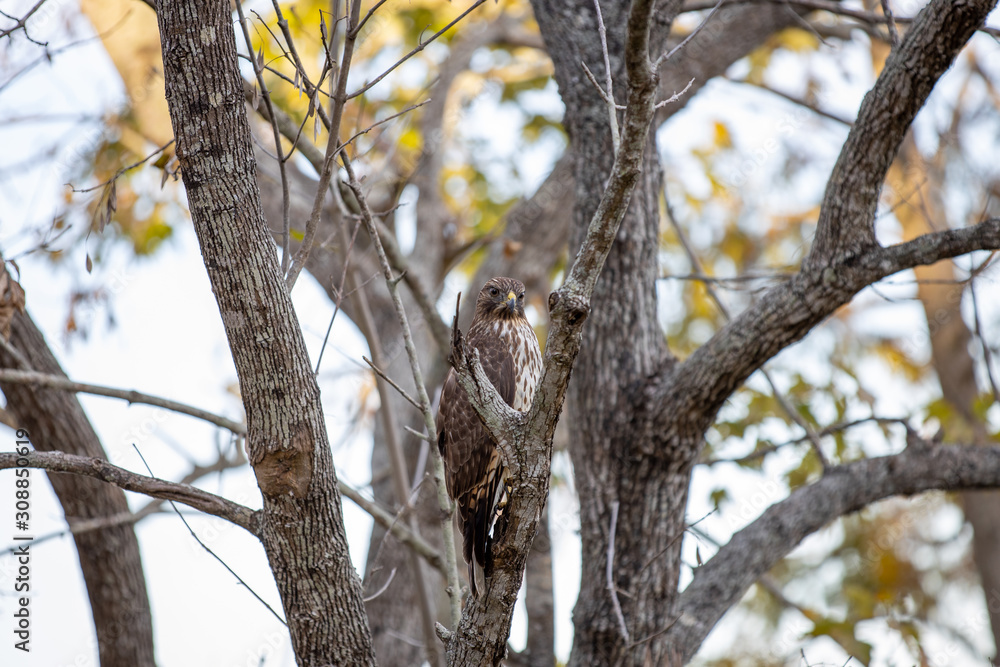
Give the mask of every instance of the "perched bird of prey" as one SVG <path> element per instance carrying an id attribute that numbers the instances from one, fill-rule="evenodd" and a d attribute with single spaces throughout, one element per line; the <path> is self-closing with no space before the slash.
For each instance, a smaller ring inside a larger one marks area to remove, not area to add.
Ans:
<path id="1" fill-rule="evenodd" d="M 507 501 L 507 473 L 495 442 L 459 383 L 452 368 L 446 379 L 441 395 L 438 422 L 438 445 L 444 461 L 449 495 L 457 501 L 463 535 L 463 557 L 468 564 L 471 591 L 475 598 L 484 585 L 491 561 L 492 531 Z M 542 360 L 536 336 L 524 313 L 524 284 L 512 278 L 497 277 L 488 281 L 479 293 L 474 318 L 467 335 L 467 345 L 478 350 L 481 362 L 486 374 L 502 398 L 515 410 L 524 412 L 530 408 L 536 385 L 542 373 Z"/>

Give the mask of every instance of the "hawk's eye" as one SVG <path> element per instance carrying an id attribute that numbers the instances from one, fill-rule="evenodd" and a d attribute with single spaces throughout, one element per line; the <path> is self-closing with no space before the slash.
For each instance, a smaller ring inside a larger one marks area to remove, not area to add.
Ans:
<path id="1" fill-rule="evenodd" d="M 522 293 L 518 295 L 518 299 L 519 301 L 523 301 L 524 295 L 524 293 Z"/>
<path id="2" fill-rule="evenodd" d="M 491 287 L 489 291 L 491 296 L 495 297 L 499 294 L 499 290 L 495 287 Z"/>

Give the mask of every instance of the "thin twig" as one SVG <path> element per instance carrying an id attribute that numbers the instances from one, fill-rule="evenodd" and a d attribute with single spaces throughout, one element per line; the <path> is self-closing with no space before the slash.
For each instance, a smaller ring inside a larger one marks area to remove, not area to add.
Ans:
<path id="1" fill-rule="evenodd" d="M 328 128 L 329 133 L 326 150 L 311 214 L 308 220 L 302 242 L 286 275 L 286 284 L 289 292 L 293 287 L 299 274 L 304 267 L 314 244 L 316 231 L 337 156 L 341 151 L 339 140 L 339 132 L 344 109 L 347 99 L 346 93 L 347 81 L 354 53 L 356 33 L 349 27 L 346 34 L 341 64 L 338 75 L 336 92 L 333 96 L 333 105 Z M 354 0 L 351 6 L 351 15 L 348 26 L 356 25 L 360 11 L 361 0 Z"/>
<path id="2" fill-rule="evenodd" d="M 983 334 L 979 309 L 976 295 L 974 282 L 970 282 L 969 288 L 973 309 L 973 313 L 976 337 L 978 337 L 983 351 L 984 361 L 994 400 L 995 403 L 1000 403 L 1000 390 L 992 366 L 992 356 L 991 351 L 986 339 Z"/>
<path id="3" fill-rule="evenodd" d="M 367 22 L 374 14 L 387 0 L 378 0 L 370 9 L 366 14 L 359 22 L 355 29 L 356 31 L 360 31 L 364 26 Z"/>
<path id="4" fill-rule="evenodd" d="M 675 93 L 668 98 L 667 98 L 655 104 L 654 109 L 659 109 L 673 103 L 677 102 L 692 86 L 696 79 L 692 78 L 682 90 Z"/>
<path id="5" fill-rule="evenodd" d="M 893 48 L 897 47 L 899 43 L 899 35 L 893 13 L 890 6 L 889 0 L 881 0 L 881 6 L 887 22 L 888 31 L 890 36 L 890 43 Z"/>
<path id="6" fill-rule="evenodd" d="M 442 575 L 446 575 L 444 560 L 439 552 L 419 536 L 414 534 L 403 524 L 397 521 L 396 517 L 375 502 L 366 498 L 359 491 L 338 480 L 338 488 L 341 494 L 349 499 L 371 516 L 373 520 L 389 532 L 397 539 L 421 557 L 432 567 L 439 571 Z"/>
<path id="7" fill-rule="evenodd" d="M 408 106 L 402 110 L 385 118 L 375 122 L 366 128 L 355 133 L 338 148 L 338 152 L 353 142 L 354 140 L 381 125 L 391 121 L 407 113 L 423 106 L 432 100 L 428 99 L 421 102 Z"/>
<path id="8" fill-rule="evenodd" d="M 426 40 L 421 42 L 412 50 L 374 79 L 349 95 L 346 99 L 352 99 L 364 93 L 370 89 L 398 67 L 412 57 L 423 50 L 429 44 L 437 39 L 457 24 L 464 18 L 478 7 L 486 2 L 486 0 L 476 0 L 473 4 L 456 18 L 440 30 Z M 357 36 L 358 28 L 348 30 L 346 38 L 353 39 Z"/>
<path id="9" fill-rule="evenodd" d="M 811 10 L 818 10 L 841 16 L 852 18 L 871 26 L 888 24 L 888 17 L 862 10 L 845 7 L 841 2 L 834 0 L 729 0 L 729 4 L 779 4 Z M 711 0 L 691 2 L 684 7 L 683 12 L 705 11 L 713 6 Z M 979 31 L 995 37 L 1000 36 L 1000 29 L 987 26 L 980 26 Z M 908 25 L 916 21 L 915 17 L 897 17 L 893 17 L 895 24 Z M 877 37 L 884 40 L 884 36 L 876 33 Z"/>
<path id="10" fill-rule="evenodd" d="M 620 135 L 617 117 L 617 108 L 614 99 L 612 75 L 610 60 L 607 43 L 607 36 L 599 1 L 593 0 L 597 16 L 598 28 L 605 68 L 606 87 L 604 99 L 608 109 L 610 129 L 611 129 L 614 153 L 617 154 L 620 146 Z M 593 76 L 584 64 L 585 69 L 593 81 Z"/>
<path id="11" fill-rule="evenodd" d="M 145 163 L 153 157 L 164 151 L 174 143 L 172 139 L 145 157 L 145 158 L 125 167 L 118 169 L 114 175 L 110 179 L 89 188 L 82 189 L 78 189 L 71 186 L 71 191 L 75 193 L 87 193 L 106 186 L 112 183 L 125 173 L 140 166 Z"/>
<path id="12" fill-rule="evenodd" d="M 815 105 L 807 101 L 776 89 L 764 83 L 753 82 L 746 79 L 734 79 L 730 77 L 725 77 L 730 82 L 753 86 L 782 98 L 792 103 L 802 107 L 820 116 L 839 123 L 849 128 L 853 126 L 853 121 L 822 109 Z"/>
<path id="13" fill-rule="evenodd" d="M 820 438 L 813 427 L 798 412 L 778 389 L 773 379 L 765 368 L 761 367 L 759 371 L 768 383 L 776 400 L 789 417 L 804 430 L 824 471 L 828 468 L 828 461 L 822 450 Z M 667 216 L 695 272 L 703 274 L 705 271 L 674 214 L 668 200 L 667 205 Z M 731 320 L 731 314 L 710 283 L 704 283 L 706 291 L 715 303 L 720 312 L 727 321 Z"/>
<path id="14" fill-rule="evenodd" d="M 405 430 L 412 435 L 426 442 L 436 443 L 435 439 L 425 433 L 418 431 L 407 425 L 404 425 L 404 430 Z M 421 475 L 415 475 L 415 477 L 419 477 Z"/>
<path id="15" fill-rule="evenodd" d="M 407 508 L 412 492 L 412 488 L 407 477 L 407 467 L 395 413 L 389 409 L 391 396 L 386 381 L 379 377 L 377 385 L 383 408 L 379 412 L 385 431 L 385 440 L 390 456 L 390 469 L 394 492 L 400 504 Z M 437 615 L 430 586 L 415 556 L 411 555 L 410 562 L 417 587 L 427 658 L 432 665 L 437 664 L 440 658 L 435 641 L 434 624 Z M 356 320 L 367 340 L 375 366 L 386 366 L 379 331 L 375 324 L 367 297 L 363 290 L 358 291 L 360 297 L 357 301 Z M 346 151 L 340 155 L 350 178 L 354 178 L 350 160 Z M 412 513 L 408 518 L 409 528 L 415 534 L 419 534 L 419 527 Z M 367 211 L 369 219 L 371 215 L 359 187 L 354 196 L 364 201 L 362 212 Z M 390 292 L 398 297 L 395 283 L 389 283 Z M 357 267 L 351 267 L 351 275 L 357 283 Z M 339 229 L 344 244 L 345 229 L 342 224 Z M 371 236 L 371 227 L 362 215 Z"/>
<path id="16" fill-rule="evenodd" d="M 7 37 L 19 29 L 24 28 L 25 34 L 28 38 L 30 40 L 41 46 L 47 46 L 47 43 L 39 43 L 32 39 L 27 33 L 26 23 L 31 16 L 41 8 L 41 6 L 48 0 L 39 0 L 22 18 L 21 17 L 13 27 L 0 31 L 0 38 Z"/>
<path id="17" fill-rule="evenodd" d="M 337 315 L 340 311 L 350 263 L 350 259 L 360 227 L 360 220 L 357 220 L 353 229 L 351 237 L 343 258 L 343 267 L 339 287 L 336 288 L 336 295 L 334 311 L 330 319 L 316 363 L 316 367 L 314 372 L 318 375 L 324 353 Z M 360 285 L 357 289 L 361 289 L 364 285 Z"/>
<path id="18" fill-rule="evenodd" d="M 257 537 L 260 533 L 258 513 L 246 507 L 219 496 L 186 484 L 182 484 L 137 474 L 114 465 L 103 459 L 68 454 L 61 452 L 35 452 L 22 455 L 11 452 L 0 452 L 0 470 L 24 467 L 82 475 L 106 482 L 125 490 L 139 493 L 156 498 L 180 502 L 200 511 L 226 520 L 243 528 Z"/>
<path id="19" fill-rule="evenodd" d="M 612 102 L 607 93 L 601 86 L 594 75 L 584 61 L 581 61 L 580 64 L 588 79 L 592 84 L 606 104 L 611 104 Z M 615 108 L 619 110 L 624 110 L 626 106 L 615 104 Z"/>
<path id="20" fill-rule="evenodd" d="M 379 368 L 370 360 L 366 357 L 362 356 L 362 358 L 372 369 L 375 373 L 393 387 L 402 397 L 419 410 L 422 409 L 420 404 L 414 399 L 400 386 L 394 381 L 383 371 Z"/>
<path id="21" fill-rule="evenodd" d="M 126 524 L 133 525 L 152 515 L 163 511 L 161 507 L 165 500 L 161 498 L 153 498 L 135 512 L 128 511 L 115 514 L 88 519 L 79 519 L 67 518 L 68 529 L 54 532 L 35 538 L 32 544 L 37 544 L 67 535 L 77 535 Z M 246 459 L 241 455 L 233 459 L 220 458 L 214 463 L 208 466 L 196 466 L 178 482 L 181 484 L 192 484 L 205 475 L 241 466 L 246 463 Z M 12 546 L 9 551 L 14 550 Z"/>
<path id="22" fill-rule="evenodd" d="M 666 52 L 658 58 L 654 65 L 657 70 L 677 52 L 681 49 L 691 40 L 707 25 L 709 21 L 727 0 L 719 0 L 708 15 L 688 36 L 668 52 Z"/>
<path id="23" fill-rule="evenodd" d="M 12 345 L 0 334 L 0 348 L 6 353 L 13 358 L 16 364 L 26 372 L 32 372 L 32 367 L 28 359 L 17 349 Z M 0 376 L 0 380 L 2 380 L 2 376 Z"/>
<path id="24" fill-rule="evenodd" d="M 714 465 L 718 463 L 730 463 L 741 464 L 748 463 L 765 456 L 789 445 L 800 444 L 808 440 L 808 435 L 803 435 L 796 438 L 763 447 L 742 457 L 727 459 L 723 458 L 704 461 L 704 465 Z M 891 418 L 871 416 L 869 417 L 830 425 L 818 431 L 819 437 L 824 437 L 870 422 L 881 424 L 898 424 L 907 425 L 908 420 L 904 418 Z"/>
<path id="25" fill-rule="evenodd" d="M 28 72 L 36 66 L 43 63 L 51 63 L 55 56 L 82 45 L 102 39 L 112 34 L 124 25 L 131 14 L 131 8 L 114 24 L 105 31 L 101 33 L 71 42 L 59 48 L 50 50 L 46 46 L 44 55 L 28 64 L 14 74 L 0 85 L 0 92 L 1 92 L 19 78 Z"/>
<path id="26" fill-rule="evenodd" d="M 390 572 L 389 576 L 386 581 L 381 588 L 372 595 L 362 599 L 366 603 L 371 602 L 383 594 L 387 589 L 396 575 L 397 569 L 393 568 Z"/>

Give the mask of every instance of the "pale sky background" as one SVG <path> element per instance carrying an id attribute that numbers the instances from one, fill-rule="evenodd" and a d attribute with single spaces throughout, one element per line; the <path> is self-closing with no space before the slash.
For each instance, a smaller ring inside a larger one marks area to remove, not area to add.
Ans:
<path id="1" fill-rule="evenodd" d="M 30 312 L 71 379 L 140 391 L 178 400 L 239 420 L 243 410 L 228 388 L 238 381 L 191 224 L 177 223 L 173 236 L 152 257 L 135 260 L 121 248 L 109 253 L 86 274 L 84 245 L 76 243 L 67 261 L 58 268 L 29 251 L 60 205 L 61 189 L 99 138 L 71 122 L 0 124 L 0 250 L 18 262 Z M 294 665 L 287 632 L 229 573 L 197 544 L 171 511 L 148 518 L 137 526 L 154 621 L 157 658 L 160 665 L 256 666 Z M 801 175 L 790 207 L 816 200 L 847 131 L 842 126 L 807 115 L 789 104 L 776 117 L 774 97 L 738 85 L 714 82 L 659 135 L 661 151 L 674 176 L 693 189 L 708 187 L 692 166 L 690 148 L 708 143 L 713 118 L 731 124 L 738 147 L 750 154 L 774 138 L 805 145 L 825 158 Z M 15 563 L 5 552 L 0 560 L 0 665 L 85 666 L 98 664 L 90 611 L 72 539 L 66 535 L 32 546 L 32 654 L 15 651 L 8 633 Z M 177 479 L 189 470 L 190 462 L 210 463 L 218 446 L 230 447 L 226 434 L 198 420 L 147 406 L 81 394 L 80 399 L 114 464 L 146 474 L 135 444 L 158 477 Z M 122 85 L 99 42 L 89 42 L 36 68 L 0 92 L 0 121 L 40 114 L 105 114 L 121 107 Z M 360 429 L 349 422 L 369 378 L 360 365 L 367 348 L 352 323 L 339 314 L 319 377 L 338 476 L 352 486 L 363 488 L 369 479 L 370 417 L 378 398 L 370 397 Z M 698 526 L 720 542 L 786 495 L 783 474 L 798 461 L 792 450 L 769 457 L 761 474 L 726 465 L 696 469 L 688 515 L 694 521 L 710 512 L 709 491 L 724 482 L 734 501 Z M 781 88 L 795 93 L 807 67 L 824 74 L 830 85 L 824 108 L 852 117 L 871 82 L 867 50 L 832 46 L 822 52 L 839 49 L 839 68 L 817 56 L 787 55 L 772 74 Z M 553 532 L 558 656 L 565 661 L 572 641 L 571 611 L 579 580 L 578 516 L 570 487 L 555 486 L 549 508 Z M 184 511 L 197 535 L 280 613 L 280 602 L 260 543 L 237 526 Z M 499 109 L 489 87 L 461 121 L 461 136 L 503 156 L 514 154 L 520 115 L 509 107 Z M 800 646 L 813 664 L 843 664 L 848 656 L 832 640 L 801 638 L 811 625 L 794 612 L 786 612 L 773 653 L 797 665 Z M 292 295 L 312 358 L 316 359 L 333 307 L 311 276 L 303 273 Z M 912 386 L 890 377 L 886 366 L 859 369 L 867 386 L 880 388 L 879 414 L 902 415 L 937 391 L 932 385 Z M 914 345 L 925 352 L 922 315 L 915 303 L 886 303 L 851 326 L 913 336 Z M 60 44 L 93 33 L 72 0 L 50 0 L 47 6 L 58 10 L 31 24 L 33 36 Z M 823 378 L 827 370 L 815 360 L 827 357 L 840 331 L 826 324 L 772 363 Z M 951 591 L 952 627 L 967 629 L 980 656 L 992 651 L 980 592 Z M 110 306 L 84 310 L 89 336 L 68 338 L 62 333 L 71 289 L 102 284 L 112 295 Z M 32 533 L 38 537 L 66 530 L 62 513 L 43 474 L 32 471 Z M 246 466 L 204 479 L 197 485 L 257 509 L 261 502 L 251 470 Z M 552 138 L 517 158 L 521 182 L 496 185 L 532 192 L 558 156 L 560 140 Z M 976 652 L 929 628 L 924 638 L 938 665 L 972 664 Z M 354 564 L 363 569 L 371 520 L 347 500 L 343 504 Z M 727 654 L 735 633 L 761 623 L 740 611 L 729 615 L 706 642 L 705 655 Z M 957 532 L 962 516 L 930 496 L 917 501 L 930 530 L 947 537 Z M 767 155 L 758 166 L 733 165 L 732 175 L 748 180 L 744 191 L 764 196 L 782 161 Z M 903 646 L 881 640 L 885 621 L 863 623 L 862 639 L 876 643 L 873 665 L 910 661 Z M 20 36 L 0 49 L 0 85 L 39 53 Z M 0 472 L 0 545 L 13 536 L 13 474 Z M 808 539 L 796 555 L 822 554 L 840 538 L 837 524 Z M 543 111 L 558 114 L 560 105 L 554 85 L 531 99 Z M 710 557 L 712 548 L 687 538 L 684 562 Z M 760 433 L 779 441 L 793 435 L 775 420 L 761 424 Z M 58 136 L 61 144 L 54 158 L 22 166 Z M 669 299 L 680 287 L 662 283 L 663 317 L 676 320 Z M 984 299 L 983 319 L 1000 324 L 999 299 Z M 14 432 L 0 426 L 0 451 L 14 448 Z M 20 16 L 33 2 L 5 1 L 4 11 Z M 984 54 L 1000 53 L 996 43 L 979 35 L 976 46 Z M 556 457 L 553 469 L 569 480 L 571 469 L 565 456 Z M 739 456 L 754 446 L 749 439 L 719 453 Z M 912 284 L 881 288 L 883 293 L 911 296 Z M 524 624 L 519 611 L 512 642 L 523 645 Z M 995 276 L 983 278 L 983 292 L 996 294 Z M 817 576 L 829 586 L 839 572 L 821 570 Z M 892 240 L 895 231 L 890 222 L 880 228 L 883 240 Z M 789 598 L 809 600 L 810 590 L 789 590 Z M 128 493 L 133 509 L 145 505 L 146 497 Z M 445 299 L 464 284 L 451 277 Z M 893 3 L 910 12 L 922 3 Z M 933 127 L 933 111 L 920 119 Z M 868 290 L 859 300 L 876 299 Z M 1000 422 L 996 405 L 990 417 Z"/>

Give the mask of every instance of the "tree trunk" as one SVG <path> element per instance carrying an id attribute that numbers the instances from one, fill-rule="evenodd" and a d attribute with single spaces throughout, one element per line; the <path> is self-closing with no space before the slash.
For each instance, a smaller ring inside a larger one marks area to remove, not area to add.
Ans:
<path id="1" fill-rule="evenodd" d="M 190 2 L 164 1 L 157 5 L 167 98 L 191 215 L 234 358 L 247 417 L 250 459 L 263 497 L 262 539 L 280 596 L 299 665 L 362 665 L 375 663 L 359 580 L 349 557 L 339 494 L 316 382 L 263 215 L 255 177 L 256 166 L 245 106 L 229 3 L 224 0 L 199 0 Z"/>
<path id="2" fill-rule="evenodd" d="M 151 615 L 139 547 L 132 524 L 121 524 L 73 535 L 91 605 L 101 665 L 105 667 L 151 666 L 155 664 Z M 75 395 L 69 392 L 33 387 L 26 384 L 0 383 L 7 402 L 7 409 L 16 419 L 19 427 L 28 430 L 33 447 L 39 451 L 58 451 L 102 459 L 107 458 L 99 439 Z M 131 512 L 123 491 L 109 484 L 78 475 L 49 473 L 48 477 L 63 509 L 68 524 L 72 527 L 75 521 L 125 515 Z M 40 332 L 27 314 L 16 313 L 12 321 L 11 346 L 22 354 L 34 372 L 65 376 Z M 21 369 L 16 359 L 0 348 L 0 368 Z"/>

